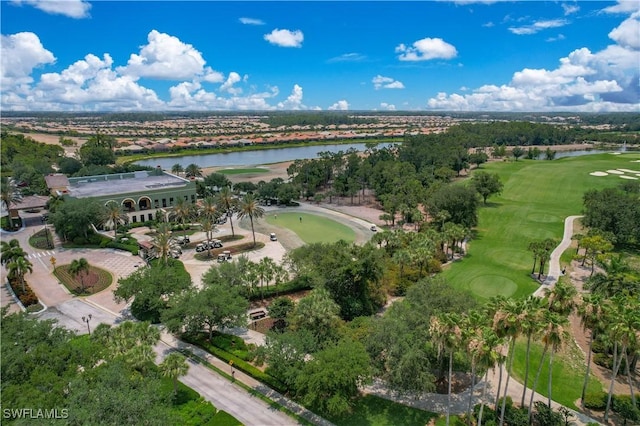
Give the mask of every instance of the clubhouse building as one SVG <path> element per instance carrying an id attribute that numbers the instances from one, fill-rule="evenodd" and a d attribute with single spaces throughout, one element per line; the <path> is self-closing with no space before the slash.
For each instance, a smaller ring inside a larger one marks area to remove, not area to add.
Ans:
<path id="1" fill-rule="evenodd" d="M 158 168 L 151 171 L 140 171 L 116 174 L 76 177 L 69 178 L 62 174 L 53 174 L 45 176 L 45 180 L 52 195 L 81 199 L 92 198 L 105 205 L 112 200 L 122 206 L 122 210 L 129 217 L 129 221 L 133 223 L 155 219 L 157 213 L 164 214 L 175 205 L 177 200 L 181 198 L 191 202 L 196 202 L 196 181 L 183 178 L 166 172 Z"/>

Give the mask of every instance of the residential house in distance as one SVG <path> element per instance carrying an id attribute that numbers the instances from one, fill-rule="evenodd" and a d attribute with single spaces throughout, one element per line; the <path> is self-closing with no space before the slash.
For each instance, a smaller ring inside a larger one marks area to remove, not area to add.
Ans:
<path id="1" fill-rule="evenodd" d="M 61 174 L 54 174 L 45 176 L 45 180 L 52 195 L 83 199 L 84 198 L 93 198 L 105 205 L 110 201 L 114 201 L 122 206 L 123 212 L 128 215 L 130 222 L 136 223 L 154 219 L 157 212 L 164 214 L 175 205 L 177 200 L 181 198 L 192 202 L 196 202 L 196 185 L 195 181 L 176 176 L 158 168 L 151 171 L 139 171 L 126 173 L 68 178 Z"/>

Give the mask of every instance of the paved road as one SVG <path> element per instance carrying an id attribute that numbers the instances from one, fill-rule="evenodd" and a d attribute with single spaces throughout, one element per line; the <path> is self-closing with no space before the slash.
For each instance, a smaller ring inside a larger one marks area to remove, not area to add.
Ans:
<path id="1" fill-rule="evenodd" d="M 58 324 L 81 334 L 87 333 L 101 323 L 115 324 L 131 318 L 126 304 L 118 304 L 113 300 L 112 291 L 116 285 L 118 278 L 126 276 L 144 264 L 139 257 L 111 249 L 63 249 L 58 244 L 54 250 L 39 250 L 29 246 L 28 240 L 31 235 L 44 227 L 41 225 L 26 228 L 14 233 L 2 233 L 2 240 L 18 239 L 33 265 L 33 271 L 28 277 L 28 281 L 40 299 L 47 307 L 45 311 L 35 315 L 39 318 L 55 320 Z M 267 426 L 293 425 L 298 423 L 283 412 L 274 410 L 261 400 L 250 395 L 241 388 L 232 384 L 215 372 L 201 365 L 192 364 L 187 375 L 180 379 L 217 407 L 226 411 L 246 425 Z M 52 272 L 51 257 L 55 257 L 58 265 L 69 263 L 74 259 L 85 257 L 90 264 L 109 270 L 114 276 L 114 284 L 109 288 L 97 294 L 83 298 L 73 296 L 59 283 Z M 169 341 L 177 347 L 182 343 L 165 335 L 164 341 L 157 345 L 156 350 L 160 357 L 172 350 Z M 9 304 L 12 312 L 19 310 L 6 290 L 0 294 L 2 306 Z M 84 321 L 90 317 L 89 323 Z"/>

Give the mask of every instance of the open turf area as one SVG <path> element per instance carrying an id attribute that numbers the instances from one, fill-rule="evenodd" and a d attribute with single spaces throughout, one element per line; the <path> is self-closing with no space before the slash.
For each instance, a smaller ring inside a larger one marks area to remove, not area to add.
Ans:
<path id="1" fill-rule="evenodd" d="M 348 242 L 353 242 L 356 236 L 354 230 L 347 226 L 322 216 L 305 213 L 280 213 L 276 212 L 268 214 L 266 221 L 271 225 L 286 228 L 294 232 L 307 244 L 314 243 L 331 243 L 342 239 Z"/>
<path id="2" fill-rule="evenodd" d="M 482 301 L 498 294 L 515 297 L 523 297 L 535 291 L 538 286 L 529 276 L 533 263 L 533 255 L 527 248 L 531 241 L 547 238 L 562 239 L 565 217 L 582 213 L 582 196 L 588 190 L 616 186 L 626 181 L 618 174 L 610 173 L 606 176 L 592 176 L 591 172 L 621 169 L 640 170 L 640 152 L 619 155 L 601 154 L 588 155 L 551 161 L 539 160 L 524 160 L 504 162 L 495 162 L 483 165 L 480 170 L 498 174 L 505 186 L 502 195 L 489 198 L 488 205 L 480 207 L 477 234 L 468 246 L 468 254 L 463 261 L 454 263 L 444 271 L 445 276 L 452 285 L 461 289 L 469 290 Z"/>

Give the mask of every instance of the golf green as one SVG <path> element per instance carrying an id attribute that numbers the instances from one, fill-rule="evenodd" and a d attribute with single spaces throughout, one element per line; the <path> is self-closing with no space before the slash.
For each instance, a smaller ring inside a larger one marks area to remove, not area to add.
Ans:
<path id="1" fill-rule="evenodd" d="M 626 181 L 619 174 L 609 173 L 605 176 L 593 176 L 592 172 L 623 169 L 630 170 L 623 175 L 633 176 L 630 171 L 640 170 L 640 153 L 629 153 L 620 155 L 596 154 L 548 161 L 544 160 L 527 160 L 496 162 L 483 165 L 480 170 L 497 173 L 504 184 L 502 195 L 489 198 L 487 206 L 480 206 L 477 236 L 469 243 L 468 254 L 462 262 L 457 262 L 445 269 L 444 274 L 453 287 L 469 290 L 482 301 L 498 294 L 515 297 L 524 297 L 535 291 L 539 285 L 529 276 L 533 263 L 533 255 L 527 248 L 530 242 L 547 238 L 561 240 L 566 216 L 582 214 L 584 193 L 589 190 L 616 186 Z"/>
<path id="2" fill-rule="evenodd" d="M 332 243 L 342 239 L 350 243 L 355 240 L 355 231 L 349 227 L 326 217 L 307 213 L 299 213 L 289 212 L 285 213 L 274 212 L 267 214 L 266 221 L 271 225 L 289 229 L 298 235 L 306 244 L 317 243 Z"/>

